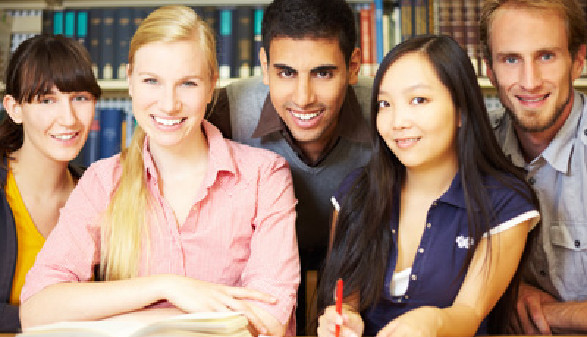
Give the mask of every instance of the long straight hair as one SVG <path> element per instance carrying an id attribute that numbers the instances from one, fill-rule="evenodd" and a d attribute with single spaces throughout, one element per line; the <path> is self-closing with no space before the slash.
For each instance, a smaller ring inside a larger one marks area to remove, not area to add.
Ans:
<path id="1" fill-rule="evenodd" d="M 392 247 L 390 222 L 393 202 L 390 192 L 396 190 L 404 181 L 406 169 L 390 149 L 377 131 L 376 120 L 378 112 L 377 101 L 382 79 L 391 65 L 406 54 L 415 53 L 423 55 L 430 63 L 441 82 L 449 91 L 461 124 L 457 132 L 456 142 L 458 165 L 466 203 L 469 236 L 473 238 L 473 245 L 467 254 L 466 261 L 460 271 L 464 273 L 483 234 L 489 231 L 494 214 L 489 198 L 488 187 L 484 183 L 484 177 L 490 176 L 521 194 L 537 206 L 537 197 L 524 179 L 524 172 L 512 164 L 503 154 L 492 131 L 476 75 L 467 55 L 455 40 L 447 36 L 425 35 L 402 42 L 385 56 L 375 76 L 371 101 L 371 127 L 373 150 L 372 157 L 342 201 L 334 234 L 332 247 L 324 267 L 318 294 L 318 309 L 322 310 L 331 303 L 336 280 L 340 276 L 345 280 L 344 296 L 359 294 L 359 310 L 363 311 L 378 302 L 382 294 L 389 253 Z"/>
<path id="2" fill-rule="evenodd" d="M 100 277 L 104 280 L 114 280 L 130 278 L 138 274 L 141 253 L 149 244 L 151 223 L 155 217 L 148 216 L 150 200 L 146 185 L 143 160 L 143 149 L 145 138 L 145 133 L 140 126 L 136 126 L 130 146 L 121 152 L 120 159 L 122 170 L 121 177 L 108 208 L 102 221 L 101 234 L 101 248 Z M 213 32 L 203 20 L 189 7 L 181 6 L 166 6 L 158 9 L 151 13 L 141 24 L 134 35 L 130 45 L 129 58 L 129 69 L 132 74 L 136 51 L 146 44 L 156 42 L 197 41 L 207 57 L 210 80 L 217 78 L 216 46 Z"/>

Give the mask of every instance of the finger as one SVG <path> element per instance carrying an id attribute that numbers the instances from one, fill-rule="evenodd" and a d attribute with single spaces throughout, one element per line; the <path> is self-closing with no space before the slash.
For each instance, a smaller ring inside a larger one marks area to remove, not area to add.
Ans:
<path id="1" fill-rule="evenodd" d="M 540 334 L 551 335 L 551 330 L 549 325 L 543 312 L 541 305 L 537 305 L 534 303 L 530 305 L 530 315 L 532 319 L 534 326 L 539 330 Z"/>
<path id="2" fill-rule="evenodd" d="M 252 289 L 245 288 L 241 287 L 227 287 L 227 293 L 233 297 L 237 299 L 246 299 L 259 301 L 264 302 L 269 304 L 273 304 L 277 303 L 278 299 L 271 295 Z"/>
<path id="3" fill-rule="evenodd" d="M 231 310 L 241 312 L 248 320 L 251 325 L 261 334 L 268 334 L 268 328 L 261 319 L 247 303 L 239 300 L 231 300 L 226 306 Z"/>
<path id="4" fill-rule="evenodd" d="M 535 329 L 534 325 L 531 321 L 528 311 L 527 307 L 527 303 L 524 301 L 518 301 L 517 307 L 519 323 L 523 334 L 536 334 L 537 330 Z"/>

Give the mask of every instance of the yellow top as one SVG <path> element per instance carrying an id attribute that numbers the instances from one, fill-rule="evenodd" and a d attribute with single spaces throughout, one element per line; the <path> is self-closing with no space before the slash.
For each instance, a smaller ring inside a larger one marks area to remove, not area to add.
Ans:
<path id="1" fill-rule="evenodd" d="M 45 238 L 38 231 L 23 201 L 15 181 L 13 173 L 9 169 L 5 189 L 6 196 L 15 220 L 17 237 L 17 245 L 18 247 L 16 265 L 10 298 L 10 304 L 19 304 L 21 291 L 24 284 L 26 275 L 33 264 L 38 253 L 45 242 Z"/>

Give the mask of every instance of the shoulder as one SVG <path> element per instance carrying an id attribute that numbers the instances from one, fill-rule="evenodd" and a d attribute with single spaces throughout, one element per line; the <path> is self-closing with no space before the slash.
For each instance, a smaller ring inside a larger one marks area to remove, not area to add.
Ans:
<path id="1" fill-rule="evenodd" d="M 495 221 L 492 223 L 492 227 L 496 227 L 496 225 L 502 226 L 506 224 L 514 225 L 528 219 L 533 218 L 539 218 L 537 206 L 533 203 L 532 190 L 528 185 L 511 175 L 504 174 L 498 177 L 486 177 L 485 182 L 492 206 Z"/>
<path id="2" fill-rule="evenodd" d="M 121 172 L 120 161 L 120 153 L 107 158 L 101 159 L 91 164 L 85 171 L 78 183 L 79 186 L 86 187 L 90 187 L 90 188 L 99 186 L 109 191 L 113 190 L 120 177 Z"/>
<path id="3" fill-rule="evenodd" d="M 229 101 L 232 102 L 238 100 L 253 100 L 257 101 L 262 99 L 264 101 L 266 97 L 269 92 L 269 87 L 263 83 L 262 78 L 258 77 L 252 77 L 238 80 L 233 82 L 226 86 L 226 91 Z"/>

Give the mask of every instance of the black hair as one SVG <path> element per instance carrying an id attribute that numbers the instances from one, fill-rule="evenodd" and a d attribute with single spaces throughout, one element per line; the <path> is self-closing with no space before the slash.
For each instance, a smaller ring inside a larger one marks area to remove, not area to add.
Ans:
<path id="1" fill-rule="evenodd" d="M 49 93 L 55 85 L 62 92 L 89 92 L 97 100 L 101 95 L 101 90 L 91 68 L 91 60 L 88 52 L 79 42 L 61 35 L 51 35 L 41 34 L 28 39 L 21 43 L 11 57 L 6 71 L 5 84 L 5 94 L 10 95 L 19 103 L 31 103 L 40 96 Z M 23 130 L 22 125 L 14 123 L 11 118 L 5 117 L 0 124 L 0 155 L 4 158 L 21 147 L 23 142 Z"/>
<path id="2" fill-rule="evenodd" d="M 353 11 L 347 2 L 343 0 L 274 0 L 265 10 L 262 23 L 262 32 L 263 46 L 269 58 L 270 42 L 275 38 L 291 38 L 295 39 L 318 38 L 337 38 L 348 67 L 351 55 L 355 47 L 357 38 Z"/>
<path id="3" fill-rule="evenodd" d="M 458 167 L 465 196 L 469 231 L 474 242 L 460 271 L 464 274 L 483 234 L 489 231 L 491 220 L 494 216 L 489 199 L 489 187 L 483 182 L 488 175 L 525 197 L 538 208 L 538 201 L 531 187 L 526 183 L 523 170 L 516 167 L 505 157 L 498 144 L 491 128 L 480 87 L 472 65 L 466 53 L 455 40 L 447 36 L 425 35 L 408 40 L 400 44 L 387 54 L 380 66 L 375 77 L 371 101 L 371 124 L 373 151 L 372 157 L 342 201 L 333 238 L 332 248 L 326 261 L 318 291 L 318 310 L 322 310 L 331 303 L 336 280 L 341 276 L 345 281 L 344 296 L 358 293 L 360 300 L 358 310 L 364 311 L 378 302 L 382 294 L 389 253 L 392 245 L 390 224 L 392 203 L 389 191 L 401 186 L 405 176 L 405 167 L 388 147 L 376 128 L 376 119 L 378 112 L 378 95 L 383 77 L 392 64 L 406 54 L 419 53 L 427 58 L 441 82 L 450 92 L 453 103 L 461 123 L 456 136 Z"/>

